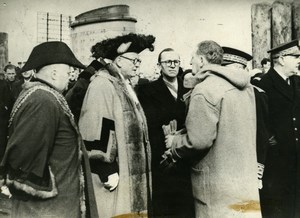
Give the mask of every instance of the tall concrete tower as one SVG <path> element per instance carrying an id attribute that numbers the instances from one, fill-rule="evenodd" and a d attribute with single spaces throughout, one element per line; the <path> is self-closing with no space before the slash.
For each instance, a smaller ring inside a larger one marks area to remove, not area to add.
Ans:
<path id="1" fill-rule="evenodd" d="M 102 40 L 124 34 L 133 33 L 135 32 L 135 24 L 137 21 L 136 19 L 130 16 L 129 9 L 129 5 L 113 5 L 109 6 L 100 8 L 83 13 L 75 17 L 75 21 L 71 23 L 71 39 L 72 49 L 78 59 L 83 63 L 87 65 L 92 61 L 91 54 L 90 50 L 93 45 Z"/>

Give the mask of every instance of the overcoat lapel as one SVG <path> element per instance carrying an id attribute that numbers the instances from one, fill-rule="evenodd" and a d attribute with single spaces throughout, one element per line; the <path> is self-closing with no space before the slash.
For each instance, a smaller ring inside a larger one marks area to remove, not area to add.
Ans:
<path id="1" fill-rule="evenodd" d="M 179 77 L 178 80 L 180 80 L 178 83 L 178 92 L 177 101 L 183 101 L 182 95 L 183 96 L 187 91 L 187 89 L 183 87 L 183 81 L 182 83 Z"/>
<path id="2" fill-rule="evenodd" d="M 274 70 L 274 71 L 269 72 L 271 73 L 270 75 L 274 83 L 273 83 L 275 88 L 284 96 L 291 101 L 293 101 L 293 90 L 292 86 L 287 84 L 283 79 L 284 78 L 281 78 L 279 74 Z"/>
<path id="3" fill-rule="evenodd" d="M 161 103 L 168 105 L 173 105 L 175 103 L 175 99 L 174 98 L 165 84 L 161 76 L 156 82 L 156 84 L 153 88 L 153 92 L 155 92 L 154 97 L 155 98 Z"/>
<path id="4" fill-rule="evenodd" d="M 291 82 L 293 90 L 294 95 L 294 99 L 295 105 L 298 105 L 296 106 L 300 105 L 300 77 L 298 76 L 293 76 Z"/>

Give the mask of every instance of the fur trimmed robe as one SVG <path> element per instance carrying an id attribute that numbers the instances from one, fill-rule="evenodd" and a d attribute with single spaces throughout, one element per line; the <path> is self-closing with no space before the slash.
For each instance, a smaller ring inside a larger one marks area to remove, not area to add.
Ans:
<path id="1" fill-rule="evenodd" d="M 81 165 L 81 150 L 82 141 L 71 112 L 63 96 L 52 87 L 44 81 L 38 80 L 39 81 L 27 83 L 15 104 L 12 111 L 9 123 L 9 138 L 6 151 L 1 166 L 1 171 L 6 173 L 6 177 L 2 178 L 10 188 L 13 198 L 12 217 L 42 217 L 47 216 L 64 218 L 73 217 L 85 217 L 86 210 L 84 200 L 83 186 L 84 180 Z"/>
<path id="2" fill-rule="evenodd" d="M 106 167 L 102 163 L 112 164 L 117 163 L 120 178 L 118 186 L 115 190 L 111 192 L 103 187 L 103 182 L 98 177 L 94 177 L 94 181 L 95 193 L 97 197 L 97 202 L 99 217 L 111 217 L 123 215 L 140 216 L 147 215 L 150 203 L 151 193 L 150 146 L 148 139 L 148 133 L 146 121 L 143 111 L 137 99 L 126 84 L 126 81 L 119 75 L 110 75 L 108 71 L 104 70 L 97 74 L 89 86 L 84 100 L 79 121 L 79 127 L 84 141 L 91 142 L 96 142 L 90 152 L 90 160 L 97 160 L 100 166 Z M 109 135 L 103 135 L 106 131 L 102 130 L 107 128 L 107 120 L 113 123 L 114 128 L 110 128 Z M 105 171 L 105 169 L 99 169 Z"/>

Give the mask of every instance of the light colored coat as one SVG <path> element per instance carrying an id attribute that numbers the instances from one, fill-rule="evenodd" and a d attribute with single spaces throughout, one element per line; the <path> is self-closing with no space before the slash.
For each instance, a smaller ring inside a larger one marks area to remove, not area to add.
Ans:
<path id="1" fill-rule="evenodd" d="M 100 151 L 98 158 L 104 162 L 110 162 L 117 160 L 119 167 L 119 174 L 120 178 L 118 187 L 112 192 L 104 188 L 103 184 L 97 177 L 93 177 L 99 217 L 111 217 L 120 216 L 137 217 L 147 214 L 151 193 L 150 146 L 148 138 L 146 119 L 139 103 L 134 100 L 126 87 L 125 82 L 122 78 L 117 78 L 112 76 L 106 71 L 100 71 L 89 85 L 83 104 L 79 122 L 80 131 L 84 140 L 89 141 L 99 140 L 100 136 L 103 117 L 113 121 L 115 126 L 115 131 L 110 136 L 106 153 Z"/>
<path id="2" fill-rule="evenodd" d="M 253 89 L 248 82 L 248 77 L 229 75 L 225 79 L 211 73 L 205 80 L 196 86 L 192 92 L 190 104 L 186 122 L 187 134 L 175 137 L 172 145 L 173 151 L 183 158 L 189 158 L 193 157 L 196 159 L 191 169 L 193 192 L 195 202 L 196 218 L 224 218 L 261 217 L 259 202 L 258 182 L 257 177 L 256 136 L 256 123 L 255 100 Z M 246 73 L 242 71 L 239 73 Z"/>

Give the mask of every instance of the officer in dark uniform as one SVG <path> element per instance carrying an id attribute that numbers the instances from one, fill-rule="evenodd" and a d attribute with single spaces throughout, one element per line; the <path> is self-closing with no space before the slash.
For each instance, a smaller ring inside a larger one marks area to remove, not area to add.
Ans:
<path id="1" fill-rule="evenodd" d="M 273 66 L 261 80 L 258 85 L 265 91 L 268 97 L 269 105 L 270 127 L 271 132 L 276 142 L 270 147 L 267 158 L 264 175 L 264 186 L 263 190 L 267 199 L 267 204 L 268 208 L 266 217 L 280 217 L 284 218 L 295 217 L 300 217 L 300 146 L 299 142 L 300 136 L 299 132 L 300 124 L 300 95 L 296 80 L 296 75 L 300 62 L 300 57 L 299 40 L 294 40 L 290 42 L 279 46 L 270 50 Z"/>

